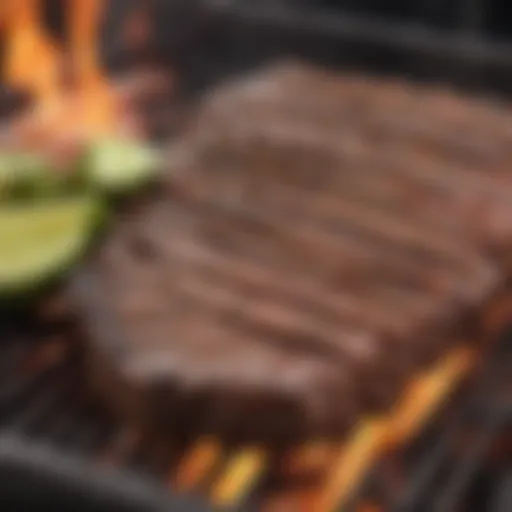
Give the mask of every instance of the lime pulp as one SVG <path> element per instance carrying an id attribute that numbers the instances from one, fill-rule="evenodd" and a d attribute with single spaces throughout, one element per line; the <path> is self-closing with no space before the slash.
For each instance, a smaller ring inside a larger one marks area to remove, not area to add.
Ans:
<path id="1" fill-rule="evenodd" d="M 65 272 L 72 265 L 80 258 L 87 247 L 100 211 L 99 201 L 92 197 L 82 197 L 27 204 L 13 204 L 0 206 L 0 295 L 23 292 Z"/>

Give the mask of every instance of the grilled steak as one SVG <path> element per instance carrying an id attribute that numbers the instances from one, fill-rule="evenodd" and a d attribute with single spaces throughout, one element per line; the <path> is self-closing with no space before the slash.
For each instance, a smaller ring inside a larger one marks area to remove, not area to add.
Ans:
<path id="1" fill-rule="evenodd" d="M 504 165 L 509 151 L 506 120 L 490 107 L 453 98 L 397 85 L 330 76 L 320 72 L 284 68 L 209 97 L 175 155 L 157 197 L 124 215 L 77 285 L 80 301 L 89 313 L 91 380 L 96 393 L 104 395 L 122 416 L 163 435 L 180 428 L 196 433 L 213 432 L 228 439 L 259 440 L 293 439 L 317 435 L 341 436 L 360 414 L 389 407 L 413 373 L 442 355 L 454 343 L 478 334 L 478 310 L 488 302 L 503 281 L 503 270 L 493 256 L 512 230 L 510 192 L 502 186 L 512 180 Z M 486 139 L 479 119 L 492 133 Z"/>

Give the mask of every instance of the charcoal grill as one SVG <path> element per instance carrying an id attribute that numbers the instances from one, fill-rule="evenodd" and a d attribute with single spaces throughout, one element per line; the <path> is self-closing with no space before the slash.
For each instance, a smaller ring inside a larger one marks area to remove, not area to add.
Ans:
<path id="1" fill-rule="evenodd" d="M 24 317 L 1 319 L 0 377 L 0 502 L 8 508 L 29 510 L 45 503 L 58 509 L 109 510 L 207 510 L 207 504 L 176 497 L 181 490 L 193 494 L 207 483 L 211 492 L 230 495 L 232 504 L 244 511 L 259 507 L 263 489 L 271 493 L 273 483 L 266 469 L 277 462 L 266 460 L 258 449 L 224 455 L 212 439 L 199 442 L 186 451 L 181 447 L 168 454 L 119 424 L 81 389 L 81 336 L 72 319 L 36 319 Z M 401 17 L 399 1 L 396 13 L 381 13 L 368 1 L 363 9 L 344 1 L 320 7 L 306 0 L 282 2 L 207 2 L 188 11 L 170 9 L 171 2 L 155 2 L 159 13 L 156 33 L 159 52 L 181 71 L 185 92 L 197 93 L 226 76 L 287 54 L 346 68 L 355 68 L 376 73 L 397 73 L 425 81 L 448 80 L 463 87 L 490 90 L 495 93 L 510 92 L 512 81 L 512 44 L 494 41 L 493 14 L 503 7 L 481 1 L 417 2 Z M 512 510 L 512 482 L 510 426 L 512 421 L 511 383 L 512 355 L 512 330 L 507 332 L 502 318 L 503 333 L 489 357 L 461 383 L 445 410 L 438 411 L 429 425 L 392 451 L 372 461 L 371 467 L 361 469 L 361 479 L 344 496 L 340 510 L 450 511 L 455 510 Z M 187 17 L 186 29 L 178 39 L 169 37 L 165 25 L 176 12 Z M 296 489 L 278 496 L 292 510 L 298 510 Z M 120 58 L 115 42 L 107 45 L 112 62 Z M 311 447 L 310 455 L 315 451 L 325 458 L 325 447 Z"/>

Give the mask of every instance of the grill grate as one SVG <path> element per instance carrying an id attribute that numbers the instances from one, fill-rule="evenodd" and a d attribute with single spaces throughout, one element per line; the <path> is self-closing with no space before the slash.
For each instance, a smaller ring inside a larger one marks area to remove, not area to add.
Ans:
<path id="1" fill-rule="evenodd" d="M 493 444 L 499 439 L 507 435 L 506 429 L 510 427 L 510 410 L 507 398 L 502 396 L 503 389 L 510 385 L 510 339 L 505 337 L 498 347 L 495 355 L 486 365 L 470 396 L 458 410 L 454 411 L 448 425 L 433 439 L 426 446 L 426 453 L 421 454 L 412 474 L 412 480 L 405 494 L 400 497 L 396 505 L 396 510 L 401 512 L 421 510 L 454 510 L 466 497 Z M 458 448 L 454 455 L 454 446 L 459 445 L 458 440 L 466 440 L 463 446 Z"/>
<path id="2" fill-rule="evenodd" d="M 216 502 L 246 505 L 242 509 L 274 510 L 275 503 L 304 504 L 318 494 L 303 486 L 299 493 L 296 488 L 272 500 L 272 473 L 264 470 L 280 468 L 301 474 L 301 454 L 272 457 L 257 449 L 227 453 L 213 440 L 198 442 L 188 450 L 176 449 L 175 453 L 161 453 L 158 448 L 112 420 L 109 415 L 90 400 L 80 385 L 81 369 L 80 337 L 73 329 L 60 327 L 30 334 L 25 328 L 11 331 L 0 346 L 0 365 L 9 365 L 11 369 L 3 378 L 0 419 L 4 434 L 0 440 L 0 475 L 11 475 L 1 483 L 0 496 L 8 484 L 4 500 L 18 487 L 10 483 L 22 473 L 25 486 L 37 485 L 29 479 L 37 475 L 39 492 L 51 493 L 71 489 L 75 496 L 86 488 L 92 500 L 100 500 L 100 508 L 114 502 L 118 492 L 120 500 L 115 510 L 164 510 L 163 505 L 172 506 L 167 490 L 195 493 L 205 491 Z M 453 504 L 463 503 L 487 460 L 490 446 L 507 439 L 503 434 L 510 425 L 511 405 L 504 386 L 510 386 L 511 336 L 504 337 L 487 363 L 453 400 L 458 407 L 451 407 L 421 436 L 382 457 L 357 493 L 349 492 L 343 510 L 361 510 L 361 503 L 375 504 L 378 510 L 395 510 L 399 512 L 430 510 L 453 510 Z M 311 468 L 315 452 L 319 467 L 337 459 L 335 446 L 309 446 L 302 457 Z M 495 502 L 507 499 L 506 478 Z M 120 468 L 128 475 L 120 475 L 112 470 Z M 461 447 L 456 440 L 469 439 Z"/>

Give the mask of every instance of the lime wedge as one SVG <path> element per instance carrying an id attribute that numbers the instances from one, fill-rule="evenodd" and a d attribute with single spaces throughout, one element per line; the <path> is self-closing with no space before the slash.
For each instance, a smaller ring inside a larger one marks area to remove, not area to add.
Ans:
<path id="1" fill-rule="evenodd" d="M 45 177 L 49 172 L 49 167 L 44 158 L 39 155 L 27 153 L 5 153 L 0 155 L 0 197 L 7 198 L 23 194 L 34 194 L 36 190 L 45 179 Z"/>
<path id="2" fill-rule="evenodd" d="M 52 279 L 58 277 L 77 261 L 86 249 L 100 212 L 99 200 L 89 197 L 82 197 L 49 202 L 33 203 L 26 205 L 8 205 L 0 206 L 0 296 L 23 293 L 34 289 Z"/>
<path id="3" fill-rule="evenodd" d="M 159 165 L 158 152 L 149 146 L 128 140 L 120 139 L 102 139 L 92 143 L 86 165 L 89 175 L 94 183 L 109 192 L 118 193 L 129 192 L 149 182 L 155 175 Z"/>

